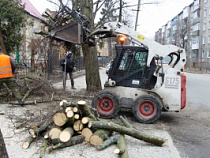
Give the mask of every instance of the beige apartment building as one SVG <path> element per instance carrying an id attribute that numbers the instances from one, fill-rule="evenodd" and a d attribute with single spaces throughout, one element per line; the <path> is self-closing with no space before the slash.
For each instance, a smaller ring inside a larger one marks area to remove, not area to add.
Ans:
<path id="1" fill-rule="evenodd" d="M 185 7 L 181 12 L 172 19 L 168 21 L 169 22 L 161 27 L 155 34 L 155 41 L 156 41 L 162 44 L 171 44 L 176 45 L 180 47 L 185 48 L 187 56 L 187 60 L 186 67 L 190 68 L 209 69 L 210 69 L 210 0 L 194 0 L 190 5 Z"/>

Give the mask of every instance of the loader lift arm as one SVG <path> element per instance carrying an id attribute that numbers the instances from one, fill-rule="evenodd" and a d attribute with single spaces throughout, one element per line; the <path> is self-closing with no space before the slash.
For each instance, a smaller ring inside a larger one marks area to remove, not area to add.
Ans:
<path id="1" fill-rule="evenodd" d="M 100 35 L 101 38 L 104 38 L 116 36 L 120 34 L 122 34 L 128 37 L 130 39 L 129 40 L 138 45 L 141 46 L 142 46 L 149 50 L 148 55 L 147 66 L 149 67 L 153 57 L 158 56 L 163 58 L 169 55 L 170 54 L 171 59 L 172 57 L 171 63 L 173 63 L 173 67 L 179 69 L 179 70 L 182 69 L 186 62 L 186 57 L 185 50 L 173 45 L 162 45 L 148 38 L 143 36 L 144 35 L 139 34 L 130 28 L 118 22 L 107 22 L 109 23 L 105 23 L 102 27 L 97 28 L 96 30 L 91 33 L 91 35 Z M 177 61 L 173 61 L 173 55 L 175 55 L 179 57 L 179 58 L 180 59 L 176 58 Z"/>

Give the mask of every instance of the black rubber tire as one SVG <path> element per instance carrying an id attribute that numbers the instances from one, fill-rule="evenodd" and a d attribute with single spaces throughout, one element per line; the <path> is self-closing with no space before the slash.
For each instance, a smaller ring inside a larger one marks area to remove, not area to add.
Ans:
<path id="1" fill-rule="evenodd" d="M 96 109 L 97 109 L 98 112 L 101 118 L 112 118 L 118 114 L 120 110 L 119 100 L 117 96 L 114 94 L 110 92 L 106 91 L 102 91 L 100 92 L 93 98 L 92 103 L 92 107 Z"/>
<path id="2" fill-rule="evenodd" d="M 142 96 L 135 101 L 135 104 L 133 108 L 132 107 L 133 114 L 135 117 L 139 122 L 147 124 L 155 122 L 160 116 L 161 114 L 162 105 L 159 101 L 158 99 L 153 96 L 149 95 L 146 95 Z"/>

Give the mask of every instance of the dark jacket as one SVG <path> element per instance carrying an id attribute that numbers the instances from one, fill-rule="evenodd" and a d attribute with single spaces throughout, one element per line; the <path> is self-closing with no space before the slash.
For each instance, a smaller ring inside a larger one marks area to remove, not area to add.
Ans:
<path id="1" fill-rule="evenodd" d="M 64 72 L 65 64 L 65 59 L 67 61 L 66 70 L 66 72 L 72 72 L 74 67 L 75 67 L 75 63 L 72 58 L 73 57 L 67 58 L 69 57 L 66 57 L 62 59 L 60 63 L 61 67 L 62 65 L 62 69 Z"/>

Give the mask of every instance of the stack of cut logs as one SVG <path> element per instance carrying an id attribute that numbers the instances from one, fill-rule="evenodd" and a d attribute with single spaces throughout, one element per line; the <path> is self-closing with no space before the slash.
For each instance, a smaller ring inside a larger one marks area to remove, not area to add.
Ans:
<path id="1" fill-rule="evenodd" d="M 27 149 L 31 143 L 39 137 L 44 138 L 44 142 L 43 147 L 41 151 L 40 156 L 41 158 L 45 153 L 47 148 L 49 153 L 56 149 L 67 147 L 84 142 L 84 141 L 88 142 L 94 146 L 99 150 L 104 149 L 112 144 L 117 144 L 117 149 L 113 152 L 118 155 L 122 158 L 129 158 L 128 153 L 126 147 L 125 139 L 124 135 L 128 135 L 140 140 L 159 146 L 162 146 L 166 140 L 152 135 L 147 134 L 137 130 L 128 123 L 127 119 L 121 116 L 120 117 L 123 124 L 122 126 L 118 124 L 108 121 L 102 120 L 97 117 L 97 113 L 95 109 L 91 109 L 91 107 L 87 105 L 85 101 L 78 101 L 77 104 L 73 104 L 64 100 L 60 102 L 61 110 L 55 112 L 52 117 L 42 122 L 38 125 L 32 125 L 30 131 L 30 137 L 24 142 L 22 148 Z"/>

